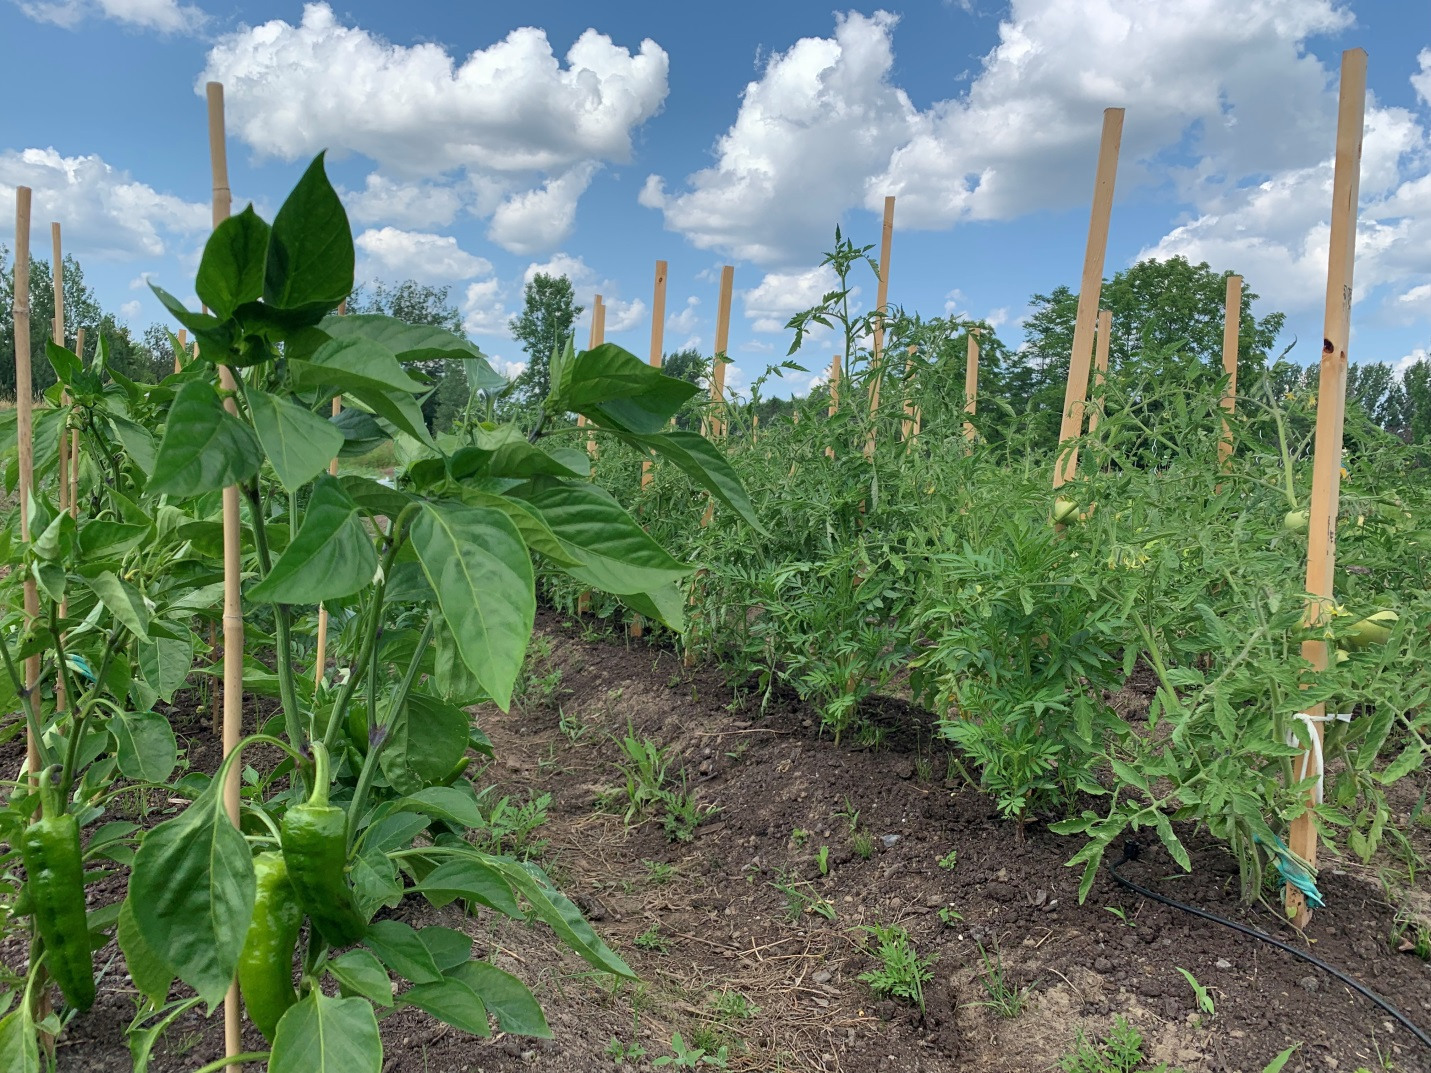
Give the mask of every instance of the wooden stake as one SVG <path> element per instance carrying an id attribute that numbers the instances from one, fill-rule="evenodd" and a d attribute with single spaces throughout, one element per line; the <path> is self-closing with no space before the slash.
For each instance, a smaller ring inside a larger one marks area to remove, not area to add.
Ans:
<path id="1" fill-rule="evenodd" d="M 595 294 L 593 304 L 588 349 L 594 349 L 603 342 L 604 324 L 603 295 Z M 590 607 L 590 590 L 584 590 L 577 595 L 577 615 L 588 614 Z M 594 461 L 596 457 L 596 444 L 594 434 L 589 433 L 587 437 L 586 448 L 590 458 Z M 584 415 L 578 415 L 578 427 L 585 427 L 588 423 Z"/>
<path id="2" fill-rule="evenodd" d="M 315 651 L 315 688 L 321 687 L 326 667 L 327 651 L 327 639 L 329 616 L 325 604 L 320 603 L 319 607 Z M 341 394 L 333 398 L 331 406 L 331 416 L 336 419 L 342 411 Z M 328 472 L 330 476 L 337 476 L 339 459 L 335 456 L 329 463 Z M 345 312 L 346 302 L 339 309 L 340 314 Z M 295 522 L 290 518 L 290 525 Z"/>
<path id="3" fill-rule="evenodd" d="M 1096 347 L 1094 367 L 1094 389 L 1093 404 L 1089 412 L 1088 423 L 1088 431 L 1091 435 L 1096 430 L 1103 414 L 1105 403 L 1105 388 L 1111 339 L 1111 310 L 1101 310 L 1098 315 Z"/>
<path id="4" fill-rule="evenodd" d="M 1309 513 L 1306 591 L 1310 594 L 1303 623 L 1311 630 L 1322 626 L 1335 602 L 1333 586 L 1351 307 L 1366 87 L 1367 53 L 1361 48 L 1343 52 L 1341 74 L 1324 321 L 1324 339 L 1318 392 L 1312 487 Z M 1308 811 L 1292 821 L 1288 844 L 1293 853 L 1316 869 L 1318 832 L 1310 809 L 1316 802 L 1314 792 L 1307 801 Z M 1285 907 L 1295 926 L 1305 928 L 1311 913 L 1301 892 L 1290 884 L 1285 887 Z M 1328 667 L 1329 643 L 1319 639 L 1302 641 L 1301 654 L 1316 672 Z M 1321 776 L 1320 747 L 1303 753 L 1301 764 L 1293 764 L 1302 777 Z M 1321 744 L 1324 703 L 1308 707 L 1312 733 Z"/>
<path id="5" fill-rule="evenodd" d="M 1226 385 L 1220 405 L 1227 416 L 1222 420 L 1222 435 L 1219 445 L 1219 461 L 1224 471 L 1228 468 L 1233 451 L 1232 430 L 1228 418 L 1235 413 L 1235 400 L 1237 385 L 1241 301 L 1243 280 L 1241 276 L 1229 275 L 1227 279 L 1223 344 L 1223 364 L 1226 377 Z"/>
<path id="6" fill-rule="evenodd" d="M 174 355 L 174 373 L 181 372 L 183 365 L 183 359 L 187 352 L 187 330 L 181 327 L 177 333 L 178 347 Z"/>
<path id="7" fill-rule="evenodd" d="M 1077 449 L 1063 446 L 1077 439 L 1083 427 L 1083 412 L 1088 386 L 1096 315 L 1099 304 L 1124 114 L 1121 108 L 1105 109 L 1085 259 L 1082 274 L 1070 366 L 1059 437 L 1060 453 L 1055 468 L 1053 487 L 1057 489 L 1075 476 L 1077 467 Z"/>
<path id="8" fill-rule="evenodd" d="M 724 391 L 726 372 L 724 359 L 727 355 L 731 307 L 733 295 L 733 266 L 727 265 L 722 268 L 721 274 L 715 332 L 711 395 L 714 410 L 711 425 L 712 436 L 725 437 L 727 430 Z"/>
<path id="9" fill-rule="evenodd" d="M 887 314 L 888 292 L 894 216 L 895 196 L 886 196 L 885 201 L 879 267 L 879 275 L 873 343 L 873 366 L 871 371 L 870 410 L 871 425 L 864 452 L 866 458 L 872 458 L 875 449 L 876 437 L 875 423 L 877 419 L 880 400 L 885 320 Z"/>
<path id="10" fill-rule="evenodd" d="M 234 484 L 223 489 L 224 599 L 223 603 L 224 681 L 223 756 L 227 757 L 239 740 L 241 731 L 244 680 L 243 663 L 244 631 L 240 587 L 242 569 L 239 488 Z M 232 209 L 227 166 L 223 88 L 220 83 L 210 82 L 206 85 L 212 181 L 212 221 L 215 228 L 228 218 Z M 236 982 L 229 987 L 224 1003 L 225 1027 L 225 1053 L 228 1058 L 241 1053 L 241 1002 Z M 239 825 L 240 784 L 238 767 L 231 765 L 224 787 L 224 805 L 231 823 Z M 237 384 L 228 365 L 219 365 L 220 385 L 227 392 L 237 391 Z M 229 396 L 224 405 L 232 415 L 237 413 L 236 402 Z"/>
<path id="11" fill-rule="evenodd" d="M 829 384 L 830 388 L 830 402 L 828 410 L 828 416 L 832 417 L 837 413 L 839 404 L 839 387 L 841 372 L 841 358 L 840 354 L 835 354 L 832 359 Z M 833 446 L 827 446 L 825 452 L 827 457 L 832 459 L 836 456 Z"/>
<path id="12" fill-rule="evenodd" d="M 64 347 L 66 338 L 64 314 L 63 269 L 61 226 L 58 222 L 51 222 L 53 261 L 52 277 L 54 305 L 54 318 L 52 328 L 52 340 L 57 346 Z M 68 510 L 70 450 L 70 437 L 67 430 L 62 426 L 59 434 L 58 475 L 58 487 L 57 491 L 58 507 L 61 513 Z M 68 710 L 68 699 L 64 684 L 64 675 L 57 673 L 55 684 L 55 714 Z M 66 619 L 68 610 L 67 598 L 61 598 L 59 616 L 61 620 Z M 69 396 L 66 390 L 61 397 L 62 405 L 69 405 Z"/>
<path id="13" fill-rule="evenodd" d="M 971 328 L 968 334 L 967 344 L 965 390 L 966 399 L 964 407 L 965 412 L 972 418 L 977 412 L 977 394 L 980 352 L 977 337 L 979 332 L 979 328 Z M 963 425 L 963 433 L 968 442 L 973 443 L 977 435 L 975 427 L 971 422 L 966 420 Z"/>
<path id="14" fill-rule="evenodd" d="M 663 340 L 666 297 L 667 273 L 667 262 L 659 259 L 656 263 L 653 291 L 653 305 L 650 356 L 650 365 L 658 369 L 662 366 Z M 646 488 L 652 480 L 651 459 L 645 458 L 642 467 L 641 488 Z"/>
<path id="15" fill-rule="evenodd" d="M 31 361 L 30 307 L 30 235 L 32 190 L 21 185 L 16 191 L 16 232 L 13 274 L 13 328 L 15 347 L 16 418 L 19 480 L 18 499 L 22 542 L 30 542 L 29 505 L 33 490 L 33 395 Z M 23 605 L 27 628 L 38 619 L 39 610 L 37 583 L 33 576 L 28 576 L 23 585 Z M 37 654 L 24 662 L 24 682 L 32 697 L 38 700 L 40 658 Z M 38 744 L 27 725 L 27 753 L 26 768 L 31 784 L 37 780 L 39 763 Z"/>

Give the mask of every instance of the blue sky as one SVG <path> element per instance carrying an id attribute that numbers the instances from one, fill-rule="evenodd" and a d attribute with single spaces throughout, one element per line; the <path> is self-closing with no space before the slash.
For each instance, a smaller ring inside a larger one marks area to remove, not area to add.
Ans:
<path id="1" fill-rule="evenodd" d="M 989 317 L 1014 344 L 1030 294 L 1078 282 L 1102 109 L 1122 105 L 1127 116 L 1106 275 L 1144 256 L 1182 254 L 1242 272 L 1266 309 L 1285 310 L 1296 359 L 1311 361 L 1320 335 L 1337 70 L 1341 49 L 1365 46 L 1371 58 L 1352 360 L 1405 363 L 1431 346 L 1431 7 L 1422 0 L 926 0 L 900 8 L 738 0 L 713 9 L 670 3 L 215 3 L 205 0 L 0 0 L 10 85 L 26 90 L 0 120 L 0 213 L 12 220 L 15 185 L 35 188 L 35 249 L 48 257 L 48 222 L 58 220 L 103 302 L 139 328 L 164 317 L 142 278 L 187 294 L 207 226 L 209 180 L 201 83 L 212 77 L 226 83 L 234 197 L 271 213 L 313 153 L 326 147 L 359 236 L 359 277 L 448 284 L 475 340 L 500 361 L 523 358 L 505 331 L 529 273 L 546 268 L 570 273 L 584 305 L 599 290 L 608 300 L 608 337 L 647 354 L 654 260 L 670 262 L 665 348 L 711 345 L 720 264 L 737 266 L 731 349 L 739 385 L 785 354 L 787 316 L 816 299 L 829 281 L 816 267 L 838 221 L 858 241 L 877 242 L 883 196 L 897 195 L 890 301 L 924 313 Z M 814 373 L 829 361 L 831 340 L 815 338 L 801 359 Z"/>

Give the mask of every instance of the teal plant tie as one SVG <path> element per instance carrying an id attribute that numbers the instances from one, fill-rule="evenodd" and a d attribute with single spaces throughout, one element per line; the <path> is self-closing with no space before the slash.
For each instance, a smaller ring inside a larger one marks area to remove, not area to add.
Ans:
<path id="1" fill-rule="evenodd" d="M 1312 876 L 1304 866 L 1294 858 L 1289 849 L 1281 839 L 1274 836 L 1272 848 L 1275 853 L 1274 863 L 1285 887 L 1290 886 L 1302 893 L 1309 908 L 1318 909 L 1324 907 L 1325 903 Z M 1254 834 L 1254 841 L 1260 844 L 1264 841 Z"/>

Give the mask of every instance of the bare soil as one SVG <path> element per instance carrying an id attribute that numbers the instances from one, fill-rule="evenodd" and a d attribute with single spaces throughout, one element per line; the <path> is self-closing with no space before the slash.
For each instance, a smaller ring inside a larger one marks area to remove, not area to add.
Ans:
<path id="1" fill-rule="evenodd" d="M 474 1039 L 409 1009 L 384 1020 L 385 1073 L 582 1073 L 619 1068 L 607 1051 L 612 1041 L 646 1050 L 620 1068 L 646 1069 L 674 1037 L 726 1045 L 729 1068 L 750 1070 L 1032 1073 L 1056 1068 L 1079 1031 L 1102 1036 L 1121 1015 L 1144 1035 L 1148 1069 L 1163 1061 L 1192 1073 L 1256 1073 L 1283 1048 L 1299 1045 L 1285 1071 L 1431 1070 L 1431 1055 L 1383 1012 L 1312 966 L 1224 928 L 1140 898 L 1101 875 L 1084 905 L 1077 903 L 1078 871 L 1064 866 L 1079 844 L 1031 824 L 1022 840 L 982 794 L 955 776 L 922 711 L 886 700 L 868 714 L 889 731 L 880 749 L 860 752 L 818 737 L 818 718 L 788 697 L 732 699 L 732 689 L 717 670 L 683 670 L 678 656 L 651 646 L 585 637 L 579 625 L 547 615 L 538 627 L 551 651 L 532 671 L 537 686 L 509 713 L 479 713 L 499 758 L 482 779 L 521 801 L 552 794 L 541 863 L 642 979 L 614 989 L 541 928 L 411 902 L 395 914 L 416 924 L 443 923 L 474 935 L 479 953 L 529 982 L 546 1010 L 555 1039 Z M 1424 879 L 1384 884 L 1375 870 L 1332 860 L 1319 881 L 1329 903 L 1300 937 L 1268 907 L 1239 905 L 1235 863 L 1212 841 L 1184 831 L 1196 869 L 1183 877 L 1155 842 L 1126 870 L 1130 877 L 1174 898 L 1253 925 L 1307 948 L 1364 982 L 1425 1028 L 1431 1028 L 1431 965 L 1396 949 L 1397 919 L 1429 891 Z M 669 842 L 656 821 L 629 827 L 608 804 L 625 785 L 616 765 L 628 727 L 670 749 L 698 801 L 714 810 L 689 843 Z M 133 991 L 112 946 L 96 956 L 108 968 L 96 1008 L 70 1025 L 57 1053 L 62 1072 L 129 1069 L 122 1031 L 134 1013 Z M 877 998 L 859 977 L 876 966 L 864 926 L 900 924 L 921 956 L 935 956 L 922 1013 L 912 1004 Z M 221 1055 L 222 1024 L 194 1013 L 178 1021 L 162 1039 L 150 1067 L 156 1073 L 185 1073 Z M 1021 1013 L 1008 1019 L 987 1006 L 985 955 L 1025 994 Z M 1426 858 L 1431 834 L 1408 816 L 1429 783 L 1424 773 L 1403 789 L 1400 822 Z M 212 770 L 216 748 L 203 716 L 182 725 L 196 769 Z M 1181 966 L 1210 990 L 1216 1012 L 1201 1013 Z M 719 1013 L 720 996 L 739 994 L 754 1011 L 747 1017 Z M 793 910 L 778 882 L 833 913 Z M 1135 678 L 1117 703 L 1136 710 L 1140 684 Z M 91 890 L 102 897 L 123 893 L 115 881 Z M 817 863 L 826 846 L 828 875 Z"/>

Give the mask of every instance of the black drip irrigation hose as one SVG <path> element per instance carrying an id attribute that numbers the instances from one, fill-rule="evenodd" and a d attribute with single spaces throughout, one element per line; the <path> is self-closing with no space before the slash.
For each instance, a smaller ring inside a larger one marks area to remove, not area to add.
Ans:
<path id="1" fill-rule="evenodd" d="M 1127 862 L 1139 859 L 1142 847 L 1132 839 L 1125 841 L 1123 857 L 1109 866 L 1109 872 L 1118 883 L 1144 897 L 1234 930 L 1271 945 L 1313 965 L 1331 975 L 1381 1008 L 1398 1022 L 1426 1047 L 1431 1049 L 1431 1038 L 1396 1008 L 1355 979 L 1333 966 L 1306 952 L 1256 929 L 1176 901 L 1139 885 L 1121 875 L 1118 870 Z"/>

